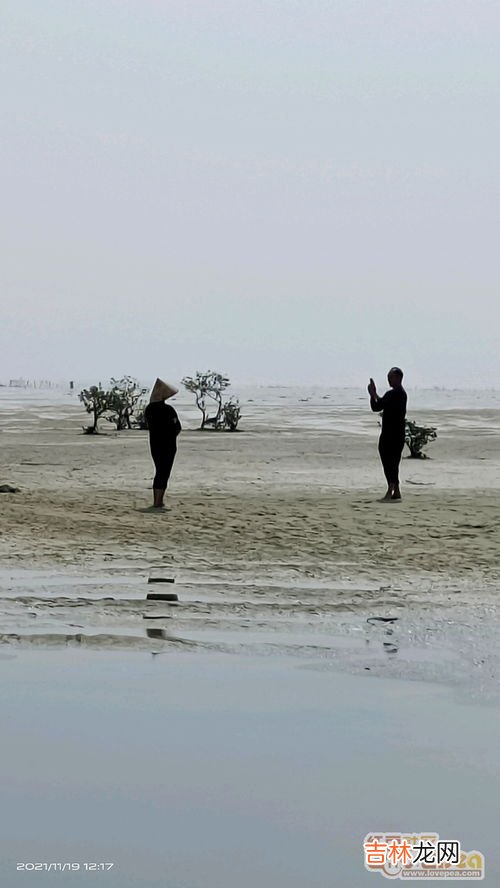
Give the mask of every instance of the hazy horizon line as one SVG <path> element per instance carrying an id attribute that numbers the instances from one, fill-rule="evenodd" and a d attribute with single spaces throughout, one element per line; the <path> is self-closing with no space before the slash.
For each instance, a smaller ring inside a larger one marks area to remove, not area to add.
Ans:
<path id="1" fill-rule="evenodd" d="M 89 382 L 87 377 L 71 380 L 64 377 L 55 378 L 11 377 L 3 377 L 7 382 L 0 381 L 0 387 L 10 389 L 32 389 L 41 390 L 50 386 L 58 389 L 65 387 L 69 389 L 70 382 L 74 381 L 75 389 L 101 383 L 104 387 L 110 383 L 111 378 L 118 379 L 123 378 L 118 375 L 111 377 L 101 375 L 100 379 L 96 377 L 95 382 Z M 261 388 L 304 389 L 316 388 L 325 389 L 366 391 L 366 385 L 352 383 L 346 384 L 338 384 L 323 382 L 316 382 L 304 383 L 268 381 L 264 382 L 245 379 L 235 379 L 230 382 L 228 388 L 243 387 Z M 405 384 L 405 387 L 410 391 L 437 391 L 500 392 L 500 385 L 481 386 L 473 385 L 444 385 L 418 384 Z M 139 376 L 127 373 L 141 385 L 146 386 L 145 380 Z M 379 388 L 383 388 L 386 384 L 385 381 Z M 11 381 L 19 384 L 15 385 L 10 385 Z M 175 382 L 182 382 L 176 378 Z"/>

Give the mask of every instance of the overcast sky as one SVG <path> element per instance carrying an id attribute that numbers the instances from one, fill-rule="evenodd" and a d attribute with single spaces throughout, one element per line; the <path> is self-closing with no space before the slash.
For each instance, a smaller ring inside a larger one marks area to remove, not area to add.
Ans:
<path id="1" fill-rule="evenodd" d="M 499 200 L 499 4 L 493 0 L 145 0 L 2 0 L 0 18 L 2 97 L 2 188 L 0 381 L 15 375 L 76 378 L 129 374 L 179 379 L 185 373 L 209 367 L 226 372 L 236 381 L 364 384 L 366 375 L 380 376 L 394 363 L 402 364 L 411 385 L 500 385 Z"/>

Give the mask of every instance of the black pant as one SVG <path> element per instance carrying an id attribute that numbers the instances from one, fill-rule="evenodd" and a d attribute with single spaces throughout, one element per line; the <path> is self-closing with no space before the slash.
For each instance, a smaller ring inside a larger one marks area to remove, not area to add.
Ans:
<path id="1" fill-rule="evenodd" d="M 385 476 L 389 485 L 394 484 L 399 484 L 399 466 L 405 442 L 399 438 L 385 437 L 381 436 L 379 440 L 379 453 Z"/>
<path id="2" fill-rule="evenodd" d="M 155 466 L 156 472 L 153 484 L 154 489 L 166 490 L 176 454 L 176 447 L 171 447 L 167 448 L 159 446 L 151 446 L 151 453 Z"/>

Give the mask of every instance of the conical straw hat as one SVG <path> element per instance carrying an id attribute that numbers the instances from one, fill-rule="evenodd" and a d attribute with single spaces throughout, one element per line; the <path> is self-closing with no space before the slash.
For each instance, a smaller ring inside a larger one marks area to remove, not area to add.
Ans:
<path id="1" fill-rule="evenodd" d="M 178 389 L 168 384 L 159 378 L 157 378 L 152 389 L 149 402 L 162 401 L 171 397 L 178 393 Z"/>

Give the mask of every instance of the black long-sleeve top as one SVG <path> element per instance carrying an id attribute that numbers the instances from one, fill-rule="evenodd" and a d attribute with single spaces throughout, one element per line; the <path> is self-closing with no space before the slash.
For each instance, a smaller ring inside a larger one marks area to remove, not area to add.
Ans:
<path id="1" fill-rule="evenodd" d="M 407 399 L 407 395 L 402 386 L 398 386 L 387 391 L 382 398 L 375 400 L 372 396 L 370 399 L 370 404 L 372 411 L 378 412 L 383 411 L 382 416 L 382 436 L 387 437 L 404 439 L 405 433 L 405 423 Z"/>
<path id="2" fill-rule="evenodd" d="M 151 448 L 161 447 L 162 448 L 175 448 L 176 444 L 176 439 L 182 428 L 177 414 L 174 408 L 162 401 L 156 401 L 147 405 L 145 412 L 145 418 L 148 426 Z"/>

